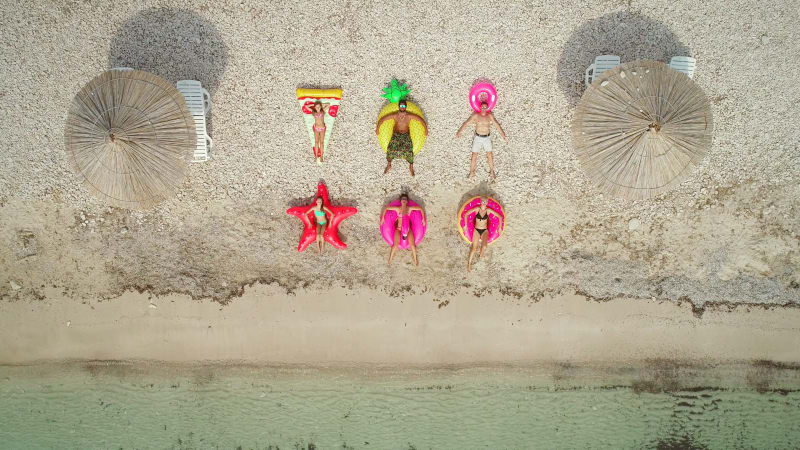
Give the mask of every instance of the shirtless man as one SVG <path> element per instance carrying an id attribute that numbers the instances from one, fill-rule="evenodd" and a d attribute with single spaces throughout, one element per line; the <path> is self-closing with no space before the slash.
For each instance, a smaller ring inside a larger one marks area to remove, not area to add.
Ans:
<path id="1" fill-rule="evenodd" d="M 391 168 L 391 164 L 392 160 L 399 157 L 408 161 L 411 176 L 414 176 L 413 162 L 414 158 L 413 149 L 413 143 L 409 131 L 409 125 L 412 120 L 420 122 L 424 127 L 426 137 L 428 133 L 427 125 L 424 119 L 418 115 L 406 111 L 407 104 L 405 100 L 399 100 L 398 105 L 399 111 L 385 116 L 378 121 L 375 132 L 378 134 L 381 124 L 386 120 L 395 119 L 393 134 L 387 149 L 387 165 L 385 169 L 384 174 L 388 173 Z"/>
<path id="2" fill-rule="evenodd" d="M 473 140 L 469 178 L 474 177 L 477 160 L 478 152 L 482 148 L 486 148 L 487 159 L 490 170 L 490 175 L 493 180 L 495 176 L 491 137 L 490 136 L 491 126 L 494 125 L 500 133 L 503 140 L 507 142 L 506 134 L 491 112 L 487 111 L 487 103 L 481 102 L 481 113 L 473 113 L 469 119 L 465 121 L 456 133 L 457 138 L 460 138 L 463 131 L 469 124 L 475 124 L 475 134 Z"/>

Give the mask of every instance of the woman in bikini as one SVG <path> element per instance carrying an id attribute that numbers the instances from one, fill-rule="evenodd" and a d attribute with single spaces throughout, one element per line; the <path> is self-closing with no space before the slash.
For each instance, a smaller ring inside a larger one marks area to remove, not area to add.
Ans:
<path id="1" fill-rule="evenodd" d="M 323 162 L 324 142 L 326 127 L 324 119 L 330 105 L 330 103 L 323 103 L 318 100 L 313 104 L 312 113 L 315 121 L 312 127 L 315 138 L 315 144 L 314 149 L 318 162 Z"/>
<path id="2" fill-rule="evenodd" d="M 387 206 L 381 214 L 381 227 L 384 224 L 386 212 L 390 210 L 396 212 L 397 216 L 393 242 L 388 261 L 388 265 L 392 263 L 394 255 L 398 246 L 402 240 L 408 239 L 409 246 L 412 253 L 412 258 L 415 265 L 418 266 L 418 261 L 413 230 L 411 226 L 410 214 L 414 211 L 419 211 L 422 216 L 422 225 L 426 227 L 426 216 L 424 210 L 418 206 L 409 206 L 407 193 L 400 196 L 400 206 Z"/>
<path id="3" fill-rule="evenodd" d="M 470 214 L 475 213 L 474 220 L 474 227 L 470 251 L 467 268 L 468 272 L 471 271 L 471 267 L 474 255 L 480 246 L 480 250 L 479 257 L 483 257 L 486 248 L 488 244 L 488 228 L 489 218 L 492 216 L 500 220 L 500 216 L 488 208 L 488 198 L 482 196 L 480 206 L 471 209 L 465 212 L 465 216 L 469 217 Z"/>
<path id="4" fill-rule="evenodd" d="M 316 241 L 319 253 L 321 254 L 324 246 L 324 232 L 326 231 L 328 224 L 328 216 L 332 216 L 332 211 L 323 205 L 323 199 L 318 197 L 316 200 L 314 208 L 312 208 L 316 225 Z"/>

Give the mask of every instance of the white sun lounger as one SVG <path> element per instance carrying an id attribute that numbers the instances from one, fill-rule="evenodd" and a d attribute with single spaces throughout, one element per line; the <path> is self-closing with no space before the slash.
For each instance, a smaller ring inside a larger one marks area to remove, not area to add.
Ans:
<path id="1" fill-rule="evenodd" d="M 607 70 L 612 69 L 619 65 L 620 65 L 620 57 L 615 55 L 602 55 L 596 57 L 594 63 L 587 68 L 585 74 L 585 86 L 587 87 L 598 77 Z"/>
<path id="2" fill-rule="evenodd" d="M 669 67 L 674 70 L 681 72 L 685 74 L 690 78 L 693 78 L 694 73 L 696 66 L 696 61 L 694 58 L 686 56 L 676 56 L 670 59 Z"/>
<path id="3" fill-rule="evenodd" d="M 204 162 L 209 160 L 209 152 L 213 150 L 213 140 L 207 135 L 206 124 L 206 116 L 210 110 L 211 106 L 211 102 L 210 95 L 207 90 L 203 88 L 200 82 L 195 80 L 182 80 L 177 82 L 177 88 L 183 94 L 189 110 L 194 120 L 197 140 L 192 162 Z"/>

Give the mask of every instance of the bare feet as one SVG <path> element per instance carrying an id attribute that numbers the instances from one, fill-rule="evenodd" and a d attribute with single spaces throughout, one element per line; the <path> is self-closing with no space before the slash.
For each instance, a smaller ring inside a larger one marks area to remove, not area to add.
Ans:
<path id="1" fill-rule="evenodd" d="M 390 171 L 391 167 L 391 162 L 387 162 L 387 165 L 384 171 L 384 175 L 388 173 Z"/>
<path id="2" fill-rule="evenodd" d="M 468 178 L 470 178 L 474 177 L 475 173 L 474 170 L 471 170 L 468 176 Z"/>
<path id="3" fill-rule="evenodd" d="M 492 180 L 496 180 L 496 174 L 493 170 L 491 171 L 490 172 L 490 177 Z"/>
<path id="4" fill-rule="evenodd" d="M 412 177 L 415 176 L 413 165 L 413 163 L 411 163 L 410 165 L 409 163 L 409 168 L 410 174 Z"/>
<path id="5" fill-rule="evenodd" d="M 468 272 L 471 272 L 471 264 L 468 264 L 467 269 Z"/>

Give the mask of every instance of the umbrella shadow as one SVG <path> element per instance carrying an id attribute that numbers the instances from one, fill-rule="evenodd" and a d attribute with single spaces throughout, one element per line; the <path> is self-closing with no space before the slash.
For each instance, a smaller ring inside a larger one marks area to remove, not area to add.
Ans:
<path id="1" fill-rule="evenodd" d="M 642 14 L 624 11 L 618 11 L 586 22 L 572 33 L 565 44 L 557 66 L 557 83 L 572 107 L 576 106 L 585 89 L 584 76 L 587 67 L 594 62 L 596 56 L 608 54 L 618 55 L 623 64 L 639 59 L 646 59 L 667 62 L 674 56 L 691 56 L 691 49 L 686 45 L 664 24 Z"/>
<path id="2" fill-rule="evenodd" d="M 110 67 L 128 67 L 152 73 L 174 83 L 185 79 L 198 80 L 213 97 L 221 82 L 228 60 L 228 48 L 224 40 L 214 25 L 208 19 L 193 11 L 173 8 L 150 8 L 138 12 L 125 21 L 115 32 L 110 44 L 108 57 Z M 210 114 L 206 125 L 211 136 L 212 124 Z"/>

